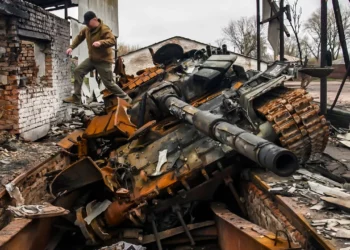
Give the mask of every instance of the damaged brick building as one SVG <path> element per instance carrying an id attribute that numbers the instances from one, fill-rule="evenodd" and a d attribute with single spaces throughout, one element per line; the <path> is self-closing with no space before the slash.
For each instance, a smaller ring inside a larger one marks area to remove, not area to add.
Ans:
<path id="1" fill-rule="evenodd" d="M 2 0 L 0 4 L 0 117 L 0 130 L 7 130 L 14 134 L 20 134 L 24 139 L 35 140 L 45 135 L 49 129 L 51 124 L 63 121 L 67 115 L 67 106 L 61 102 L 63 98 L 70 95 L 72 88 L 70 66 L 69 59 L 65 53 L 70 41 L 70 27 L 69 22 L 54 15 L 31 3 L 20 0 Z"/>

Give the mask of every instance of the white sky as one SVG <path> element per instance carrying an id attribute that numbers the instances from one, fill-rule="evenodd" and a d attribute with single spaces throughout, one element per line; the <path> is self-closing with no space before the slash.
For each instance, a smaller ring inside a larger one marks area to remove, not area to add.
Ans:
<path id="1" fill-rule="evenodd" d="M 222 28 L 232 19 L 237 19 L 243 16 L 251 16 L 256 14 L 256 0 L 218 0 L 214 1 L 210 0 L 153 0 L 148 1 L 142 0 L 119 0 L 119 41 L 130 44 L 137 44 L 141 46 L 146 46 L 154 43 L 177 35 L 215 45 L 215 40 L 222 38 Z M 312 13 L 320 7 L 320 0 L 299 0 L 299 5 L 303 10 L 303 19 L 306 20 Z M 70 8 L 69 15 L 75 18 L 79 17 L 77 8 Z M 339 0 L 341 5 L 349 5 L 349 0 Z M 56 14 L 63 17 L 63 10 L 54 12 Z M 331 6 L 331 1 L 328 1 L 328 5 Z"/>

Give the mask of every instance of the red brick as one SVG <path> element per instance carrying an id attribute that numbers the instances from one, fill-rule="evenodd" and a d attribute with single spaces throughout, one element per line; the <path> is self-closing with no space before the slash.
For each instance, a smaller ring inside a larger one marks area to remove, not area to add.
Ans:
<path id="1" fill-rule="evenodd" d="M 10 133 L 16 135 L 14 134 L 19 134 L 19 130 L 17 129 L 15 130 L 11 130 Z"/>
<path id="2" fill-rule="evenodd" d="M 5 96 L 5 100 L 9 100 L 9 101 L 13 100 L 17 100 L 19 98 L 17 96 L 7 95 Z"/>
<path id="3" fill-rule="evenodd" d="M 5 106 L 6 111 L 7 110 L 10 110 L 17 109 L 17 106 L 12 105 L 9 105 Z"/>
<path id="4" fill-rule="evenodd" d="M 13 126 L 12 124 L 8 124 L 6 125 L 0 125 L 0 130 L 10 130 L 14 127 Z"/>
<path id="5" fill-rule="evenodd" d="M 8 80 L 19 80 L 19 76 L 15 75 L 10 75 L 6 78 L 8 78 Z"/>

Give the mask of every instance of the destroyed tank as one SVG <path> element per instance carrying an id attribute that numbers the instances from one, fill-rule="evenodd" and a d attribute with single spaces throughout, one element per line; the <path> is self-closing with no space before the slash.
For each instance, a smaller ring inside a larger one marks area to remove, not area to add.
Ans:
<path id="1" fill-rule="evenodd" d="M 155 66 L 140 70 L 136 76 L 127 75 L 121 57 L 117 62 L 115 72 L 119 77 L 118 83 L 133 100 L 131 104 L 108 93 L 104 93 L 105 112 L 91 118 L 78 113 L 86 125 L 86 130 L 77 130 L 58 143 L 71 156 L 72 164 L 49 178 L 50 193 L 55 197 L 54 205 L 63 207 L 73 212 L 64 218 L 81 229 L 87 245 L 105 245 L 122 239 L 136 242 L 146 234 L 153 234 L 155 239 L 141 242 L 145 243 L 156 242 L 158 249 L 162 249 L 160 232 L 181 226 L 193 246 L 195 242 L 187 223 L 205 220 L 211 217 L 209 202 L 220 200 L 240 215 L 245 216 L 245 209 L 235 183 L 252 169 L 261 168 L 281 176 L 290 176 L 310 158 L 322 152 L 327 144 L 329 127 L 325 118 L 319 115 L 319 107 L 312 103 L 312 99 L 304 89 L 289 89 L 283 83 L 291 78 L 289 64 L 284 62 L 275 62 L 263 72 L 252 70 L 246 71 L 243 66 L 236 64 L 237 56 L 228 52 L 226 46 L 218 49 L 207 48 L 185 52 L 178 44 L 167 44 L 154 53 L 150 52 Z M 233 195 L 235 201 L 226 202 Z"/>

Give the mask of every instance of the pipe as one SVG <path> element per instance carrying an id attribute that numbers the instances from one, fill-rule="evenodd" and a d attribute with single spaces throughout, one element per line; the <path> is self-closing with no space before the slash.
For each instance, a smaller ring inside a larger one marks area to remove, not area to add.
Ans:
<path id="1" fill-rule="evenodd" d="M 64 3 L 64 14 L 66 21 L 68 18 L 68 7 L 69 3 L 68 5 L 68 0 L 65 0 Z"/>
<path id="2" fill-rule="evenodd" d="M 195 242 L 185 222 L 181 214 L 179 205 L 175 205 L 173 208 L 173 210 L 176 214 L 186 234 L 190 241 L 192 247 L 193 246 L 195 245 Z"/>
<path id="3" fill-rule="evenodd" d="M 197 129 L 208 136 L 229 146 L 239 153 L 257 163 L 261 166 L 270 170 L 280 176 L 289 176 L 297 170 L 299 166 L 297 158 L 292 152 L 276 145 L 268 141 L 227 122 L 226 120 L 219 116 L 214 115 L 207 111 L 202 111 L 184 102 L 173 96 L 164 97 L 165 102 L 165 106 L 169 109 L 170 113 L 179 119 L 186 121 L 193 125 Z"/>
<path id="4" fill-rule="evenodd" d="M 320 66 L 321 68 L 325 68 L 326 64 L 327 42 L 327 0 L 321 0 L 321 59 Z M 327 112 L 327 77 L 323 77 L 320 82 L 321 86 L 320 87 L 320 106 L 321 104 L 320 110 L 321 114 L 326 114 Z"/>
<path id="5" fill-rule="evenodd" d="M 280 0 L 280 9 L 279 7 L 280 15 L 280 48 L 280 61 L 283 62 L 284 60 L 284 0 Z"/>
<path id="6" fill-rule="evenodd" d="M 152 218 L 151 221 L 153 232 L 154 235 L 156 239 L 156 242 L 158 250 L 162 250 L 163 249 L 162 246 L 158 231 L 156 225 L 154 215 L 151 215 Z"/>
<path id="7" fill-rule="evenodd" d="M 257 10 L 257 35 L 256 40 L 257 38 L 257 70 L 260 71 L 261 69 L 261 40 L 260 36 L 261 32 L 260 15 L 260 0 L 256 0 Z"/>

